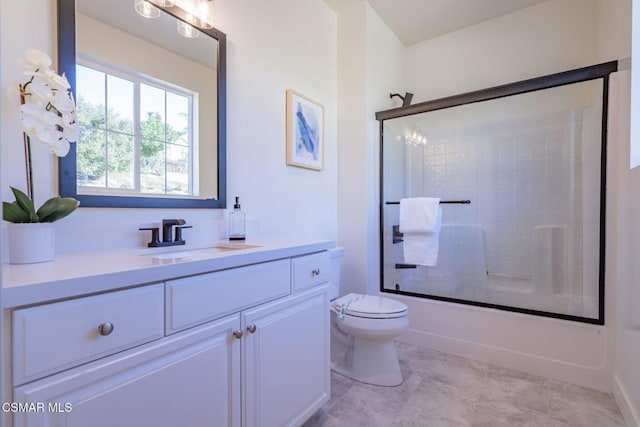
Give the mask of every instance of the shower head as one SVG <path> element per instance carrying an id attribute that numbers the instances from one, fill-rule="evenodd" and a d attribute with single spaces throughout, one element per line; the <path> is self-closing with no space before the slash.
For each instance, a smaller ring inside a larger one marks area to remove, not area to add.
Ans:
<path id="1" fill-rule="evenodd" d="M 403 96 L 399 94 L 390 93 L 390 98 L 392 98 L 396 96 L 400 98 L 403 102 L 402 103 L 402 107 L 406 107 L 410 105 L 414 94 L 407 92 L 406 91 L 404 96 Z"/>

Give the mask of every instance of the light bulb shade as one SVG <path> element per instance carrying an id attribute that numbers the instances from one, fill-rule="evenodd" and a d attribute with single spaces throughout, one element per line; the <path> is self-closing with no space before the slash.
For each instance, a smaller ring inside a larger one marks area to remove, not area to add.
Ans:
<path id="1" fill-rule="evenodd" d="M 161 11 L 156 7 L 148 1 L 144 0 L 135 0 L 134 7 L 136 12 L 140 15 L 146 18 L 159 18 Z"/>
<path id="2" fill-rule="evenodd" d="M 178 20 L 177 23 L 177 32 L 182 36 L 188 38 L 195 38 L 199 36 L 199 31 L 197 30 L 192 26 L 182 21 Z"/>
<path id="3" fill-rule="evenodd" d="M 196 25 L 203 29 L 209 29 L 213 28 L 213 14 L 210 7 L 210 0 L 201 0 L 198 6 L 197 15 L 197 20 Z"/>

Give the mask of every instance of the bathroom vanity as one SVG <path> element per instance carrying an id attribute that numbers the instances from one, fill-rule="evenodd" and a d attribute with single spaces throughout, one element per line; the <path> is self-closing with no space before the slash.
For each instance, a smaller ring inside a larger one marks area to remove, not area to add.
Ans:
<path id="1" fill-rule="evenodd" d="M 327 250 L 333 242 L 261 244 L 233 246 L 222 244 L 215 247 L 167 252 L 148 250 L 126 253 L 60 254 L 54 262 L 34 265 L 7 265 L 4 269 L 6 337 L 10 337 L 13 361 L 8 394 L 16 404 L 29 404 L 12 413 L 14 426 L 197 426 L 272 426 L 301 425 L 329 398 L 329 313 L 327 292 L 330 266 Z"/>

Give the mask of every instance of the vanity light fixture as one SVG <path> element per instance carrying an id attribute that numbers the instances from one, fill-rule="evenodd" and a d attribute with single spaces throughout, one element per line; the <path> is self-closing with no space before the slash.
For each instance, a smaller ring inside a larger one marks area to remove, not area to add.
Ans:
<path id="1" fill-rule="evenodd" d="M 199 36 L 199 31 L 195 28 L 206 29 L 213 29 L 213 22 L 210 4 L 211 0 L 200 0 L 197 4 L 195 11 L 189 11 L 189 17 L 188 22 L 177 20 L 177 32 L 182 36 L 188 38 L 195 38 Z M 135 0 L 135 9 L 138 14 L 146 18 L 159 18 L 161 11 L 157 6 L 164 7 L 172 7 L 177 3 L 173 0 Z"/>
<path id="2" fill-rule="evenodd" d="M 197 15 L 198 21 L 197 26 L 202 29 L 209 29 L 213 28 L 213 21 L 212 12 L 210 6 L 211 0 L 201 0 L 198 6 Z"/>
<path id="3" fill-rule="evenodd" d="M 145 18 L 153 19 L 160 17 L 160 9 L 159 9 L 148 1 L 146 0 L 135 0 L 134 8 L 137 13 Z"/>

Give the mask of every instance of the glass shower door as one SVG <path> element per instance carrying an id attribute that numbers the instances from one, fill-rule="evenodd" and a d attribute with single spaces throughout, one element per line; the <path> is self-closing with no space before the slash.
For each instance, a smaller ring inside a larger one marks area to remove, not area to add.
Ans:
<path id="1" fill-rule="evenodd" d="M 383 120 L 382 163 L 382 290 L 598 323 L 601 319 L 601 164 L 604 79 L 597 79 L 390 119 Z M 441 204 L 443 217 L 437 265 L 429 267 L 405 263 L 403 255 L 403 236 L 398 232 L 400 199 L 410 197 L 436 197 L 455 203 Z"/>

